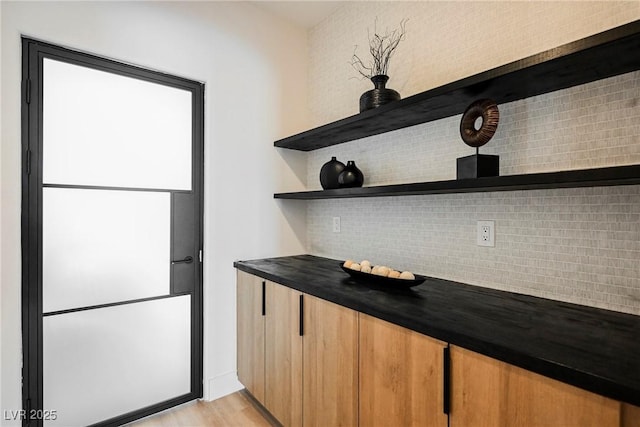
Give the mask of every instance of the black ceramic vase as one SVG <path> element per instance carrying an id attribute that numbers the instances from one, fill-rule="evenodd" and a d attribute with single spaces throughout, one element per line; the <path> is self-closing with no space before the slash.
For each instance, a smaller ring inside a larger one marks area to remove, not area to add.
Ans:
<path id="1" fill-rule="evenodd" d="M 385 87 L 387 80 L 388 82 L 389 77 L 385 75 L 377 75 L 370 78 L 375 87 L 375 88 L 362 94 L 360 98 L 360 112 L 372 109 L 394 101 L 397 101 L 401 99 L 400 94 L 394 90 Z"/>
<path id="2" fill-rule="evenodd" d="M 339 186 L 342 188 L 359 187 L 363 185 L 364 180 L 364 176 L 361 170 L 357 168 L 354 161 L 348 161 L 343 171 L 339 174 L 338 179 Z"/>
<path id="3" fill-rule="evenodd" d="M 323 189 L 335 189 L 339 188 L 338 178 L 341 172 L 344 170 L 345 166 L 344 164 L 336 159 L 336 157 L 332 157 L 330 161 L 326 163 L 321 167 L 320 174 L 320 182 Z"/>

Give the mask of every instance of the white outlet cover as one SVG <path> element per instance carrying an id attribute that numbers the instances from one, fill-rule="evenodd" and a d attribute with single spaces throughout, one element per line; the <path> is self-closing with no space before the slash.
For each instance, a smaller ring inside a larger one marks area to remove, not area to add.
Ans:
<path id="1" fill-rule="evenodd" d="M 495 221 L 483 221 L 477 221 L 477 245 L 480 246 L 491 247 L 495 247 Z"/>
<path id="2" fill-rule="evenodd" d="M 333 217 L 333 232 L 336 233 L 340 233 L 341 229 L 340 217 Z"/>

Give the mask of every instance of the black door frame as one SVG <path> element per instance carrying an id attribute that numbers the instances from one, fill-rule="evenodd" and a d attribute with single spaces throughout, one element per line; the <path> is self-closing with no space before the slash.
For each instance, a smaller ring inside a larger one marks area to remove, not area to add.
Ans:
<path id="1" fill-rule="evenodd" d="M 42 295 L 42 101 L 42 71 L 43 57 L 186 90 L 192 93 L 193 128 L 192 143 L 192 191 L 195 197 L 196 252 L 202 256 L 203 240 L 204 132 L 204 84 L 194 81 L 72 50 L 30 38 L 22 37 L 22 209 L 21 220 L 22 242 L 22 285 L 23 395 L 23 426 L 41 426 L 49 411 L 57 408 L 43 408 Z M 191 391 L 187 394 L 100 422 L 98 426 L 116 426 L 138 419 L 185 402 L 202 397 L 203 389 L 203 314 L 202 259 L 196 261 L 194 289 L 191 293 Z"/>

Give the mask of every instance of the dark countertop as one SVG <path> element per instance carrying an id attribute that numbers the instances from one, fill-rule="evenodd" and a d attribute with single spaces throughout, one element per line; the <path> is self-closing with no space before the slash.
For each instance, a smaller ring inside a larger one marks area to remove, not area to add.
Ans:
<path id="1" fill-rule="evenodd" d="M 447 342 L 605 396 L 640 406 L 640 316 L 627 314 L 485 288 L 429 277 L 426 282 L 409 290 L 397 290 L 357 282 L 340 269 L 341 261 L 307 255 L 294 256 L 235 262 L 234 266 L 240 270 Z"/>

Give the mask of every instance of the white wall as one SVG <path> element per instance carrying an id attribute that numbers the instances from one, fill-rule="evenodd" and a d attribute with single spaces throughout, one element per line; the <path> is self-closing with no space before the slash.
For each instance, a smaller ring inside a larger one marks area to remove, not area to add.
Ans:
<path id="1" fill-rule="evenodd" d="M 2 209 L 1 298 L 2 308 L 1 365 L 2 379 L 0 411 L 21 408 L 20 194 L 20 125 L 21 35 L 27 36 L 204 82 L 206 86 L 205 123 L 205 231 L 204 282 L 205 307 L 204 370 L 206 399 L 216 398 L 240 387 L 235 375 L 235 272 L 232 266 L 234 260 L 305 252 L 305 211 L 303 206 L 280 205 L 271 198 L 275 191 L 302 189 L 306 174 L 304 156 L 273 150 L 274 139 L 304 130 L 307 126 L 306 100 L 307 46 L 306 33 L 248 4 L 217 2 L 4 2 L 0 3 L 2 29 L 1 137 Z"/>
<path id="2" fill-rule="evenodd" d="M 640 315 L 640 186 L 357 199 L 308 201 L 308 243 L 310 253 L 332 257 L 362 259 L 451 280 L 631 313 Z M 408 18 L 406 38 L 391 61 L 389 86 L 406 97 L 640 18 L 640 2 L 534 2 L 487 2 L 419 2 L 351 2 L 310 31 L 309 39 L 310 57 L 309 89 L 312 124 L 318 125 L 358 113 L 358 97 L 373 86 L 369 81 L 352 79 L 357 74 L 348 64 L 355 45 L 359 45 L 358 53 L 366 58 L 367 32 L 378 18 L 378 30 L 397 27 L 402 18 Z M 501 175 L 640 163 L 640 71 L 499 106 L 501 118 L 496 135 L 480 152 L 500 155 Z M 333 155 L 343 162 L 354 159 L 365 174 L 365 186 L 456 179 L 456 158 L 473 154 L 474 150 L 462 143 L 459 132 L 460 115 L 311 152 L 308 156 L 308 189 L 319 189 L 318 171 Z M 476 220 L 496 220 L 496 248 L 484 248 L 476 246 Z M 341 216 L 341 234 L 331 233 L 331 217 Z"/>

